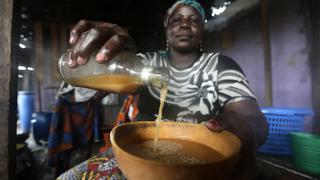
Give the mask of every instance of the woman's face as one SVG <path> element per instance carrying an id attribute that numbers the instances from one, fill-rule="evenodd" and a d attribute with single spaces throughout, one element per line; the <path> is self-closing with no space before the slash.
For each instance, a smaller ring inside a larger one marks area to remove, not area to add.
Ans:
<path id="1" fill-rule="evenodd" d="M 199 49 L 199 44 L 202 38 L 203 28 L 204 30 L 204 24 L 201 16 L 195 8 L 185 5 L 181 5 L 174 10 L 168 21 L 168 24 L 166 30 L 166 35 L 169 42 L 170 47 L 174 50 L 181 52 L 186 52 L 195 51 Z"/>

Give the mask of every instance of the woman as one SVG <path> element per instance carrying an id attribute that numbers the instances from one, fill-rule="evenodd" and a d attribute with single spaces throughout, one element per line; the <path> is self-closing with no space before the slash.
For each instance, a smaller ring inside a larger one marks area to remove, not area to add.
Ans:
<path id="1" fill-rule="evenodd" d="M 258 147 L 265 141 L 268 131 L 268 126 L 265 119 L 258 106 L 254 96 L 242 71 L 235 61 L 218 53 L 210 53 L 202 52 L 201 47 L 201 41 L 204 30 L 204 21 L 205 17 L 203 9 L 199 3 L 193 0 L 178 0 L 167 12 L 164 22 L 165 32 L 167 39 L 167 51 L 138 54 L 143 60 L 145 64 L 156 66 L 165 66 L 169 68 L 171 76 L 168 89 L 168 94 L 163 112 L 166 119 L 196 123 L 202 123 L 215 132 L 223 129 L 227 129 L 235 134 L 241 139 L 243 146 L 241 152 L 241 157 L 234 173 L 232 179 L 251 179 L 257 174 L 255 153 Z M 70 63 L 72 67 L 79 65 L 85 64 L 89 56 L 94 49 L 101 48 L 96 58 L 99 62 L 104 62 L 109 60 L 118 52 L 125 49 L 135 51 L 134 42 L 126 30 L 116 25 L 110 23 L 86 21 L 82 20 L 72 29 L 70 36 L 70 43 L 73 47 Z M 159 107 L 159 90 L 151 87 L 145 87 L 138 95 L 132 98 L 122 117 L 121 121 L 147 120 L 154 119 Z"/>

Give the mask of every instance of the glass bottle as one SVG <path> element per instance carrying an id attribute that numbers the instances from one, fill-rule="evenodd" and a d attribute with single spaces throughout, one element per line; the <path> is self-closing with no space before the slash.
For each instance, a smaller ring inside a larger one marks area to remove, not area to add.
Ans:
<path id="1" fill-rule="evenodd" d="M 167 84 L 169 80 L 169 70 L 164 67 L 158 67 L 146 66 L 142 63 L 141 59 L 134 54 L 128 51 L 123 51 L 116 54 L 113 59 L 101 64 L 96 61 L 95 56 L 96 54 L 94 53 L 85 65 L 79 65 L 70 69 L 68 63 L 70 56 L 70 51 L 62 55 L 59 60 L 59 65 L 60 73 L 63 79 L 69 84 L 73 86 L 90 88 L 92 89 L 103 90 L 111 93 L 132 94 L 136 93 L 141 86 L 146 85 L 152 85 L 160 88 L 163 84 Z"/>

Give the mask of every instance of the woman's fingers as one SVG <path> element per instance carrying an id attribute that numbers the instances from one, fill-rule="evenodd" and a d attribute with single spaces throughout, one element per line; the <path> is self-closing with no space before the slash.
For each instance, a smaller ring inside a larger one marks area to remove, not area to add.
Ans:
<path id="1" fill-rule="evenodd" d="M 217 119 L 212 119 L 207 121 L 203 124 L 207 127 L 207 128 L 213 131 L 219 132 L 225 129 L 226 128 L 224 124 L 223 126 Z"/>
<path id="2" fill-rule="evenodd" d="M 75 65 L 80 64 L 85 64 L 87 60 L 85 56 L 81 56 L 80 53 L 80 47 L 82 43 L 85 39 L 86 35 L 86 31 L 85 33 L 82 33 L 81 37 L 78 39 L 76 43 L 73 47 L 71 51 L 70 60 L 71 61 L 75 63 Z"/>
<path id="3" fill-rule="evenodd" d="M 100 46 L 102 45 L 103 39 L 107 39 L 107 33 L 101 31 L 99 28 L 95 27 L 93 28 L 91 28 L 87 31 L 82 33 L 81 37 L 79 38 L 73 47 L 72 50 L 71 58 L 74 60 L 76 60 L 78 64 L 85 64 L 90 57 L 92 52 Z"/>
<path id="4" fill-rule="evenodd" d="M 83 20 L 81 20 L 71 29 L 70 34 L 69 43 L 73 45 L 74 44 L 77 42 L 82 33 L 93 27 L 94 27 L 95 23 L 91 21 Z"/>
<path id="5" fill-rule="evenodd" d="M 98 62 L 104 62 L 111 59 L 116 53 L 120 51 L 124 48 L 124 44 L 126 37 L 124 37 L 120 35 L 116 34 L 117 35 L 112 36 L 104 45 L 100 50 L 96 57 L 96 58 Z"/>
<path id="6" fill-rule="evenodd" d="M 70 42 L 73 46 L 71 53 L 69 65 L 72 67 L 76 66 L 78 64 L 85 64 L 88 60 L 93 52 L 98 49 L 100 49 L 98 54 L 96 56 L 97 62 L 105 62 L 106 60 L 110 60 L 113 56 L 115 54 L 124 48 L 126 43 L 131 44 L 128 43 L 131 38 L 126 30 L 114 24 L 103 22 L 95 22 L 82 20 L 74 26 L 70 34 Z"/>
<path id="7" fill-rule="evenodd" d="M 79 39 L 83 38 L 83 33 L 94 26 L 94 22 L 85 20 L 81 20 L 71 29 L 70 34 L 69 43 L 72 45 L 79 43 Z M 76 46 L 74 46 L 71 50 L 69 58 L 69 65 L 70 67 L 74 67 L 78 65 L 76 64 L 82 64 L 86 61 L 82 59 L 80 57 L 78 61 L 78 55 L 77 51 L 78 47 Z M 81 63 L 78 63 L 79 62 Z"/>
<path id="8" fill-rule="evenodd" d="M 68 55 L 69 56 L 68 59 L 68 63 L 69 67 L 71 67 L 72 68 L 77 66 L 77 61 L 76 60 L 78 59 L 75 59 L 71 58 L 72 52 L 69 52 L 68 50 L 67 54 L 62 55 L 64 56 Z"/>
<path id="9" fill-rule="evenodd" d="M 97 61 L 100 62 L 104 62 L 111 59 L 116 53 L 124 49 L 126 44 L 130 44 L 130 42 L 129 42 L 131 38 L 127 30 L 124 29 L 115 24 L 113 24 L 112 28 L 109 30 L 111 30 L 111 34 L 113 34 L 109 39 L 102 47 L 96 57 Z"/>
<path id="10" fill-rule="evenodd" d="M 227 129 L 229 130 L 233 128 L 232 120 L 230 118 L 231 114 L 221 113 L 220 114 L 213 118 L 205 122 L 205 125 L 211 130 L 220 132 L 221 131 Z"/>

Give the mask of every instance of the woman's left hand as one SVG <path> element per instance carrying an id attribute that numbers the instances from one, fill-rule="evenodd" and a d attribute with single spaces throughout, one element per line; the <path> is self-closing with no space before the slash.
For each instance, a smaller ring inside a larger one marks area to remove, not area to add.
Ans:
<path id="1" fill-rule="evenodd" d="M 242 146 L 238 163 L 235 169 L 232 179 L 250 179 L 257 176 L 258 172 L 256 154 L 258 148 L 265 140 L 267 136 L 268 132 L 268 127 L 267 122 L 264 116 L 261 112 L 258 106 L 255 101 L 249 100 L 244 101 L 236 102 L 226 105 L 222 113 L 221 113 L 213 119 L 209 120 L 205 124 L 210 130 L 214 131 L 218 131 L 227 130 L 238 136 L 242 143 Z"/>

